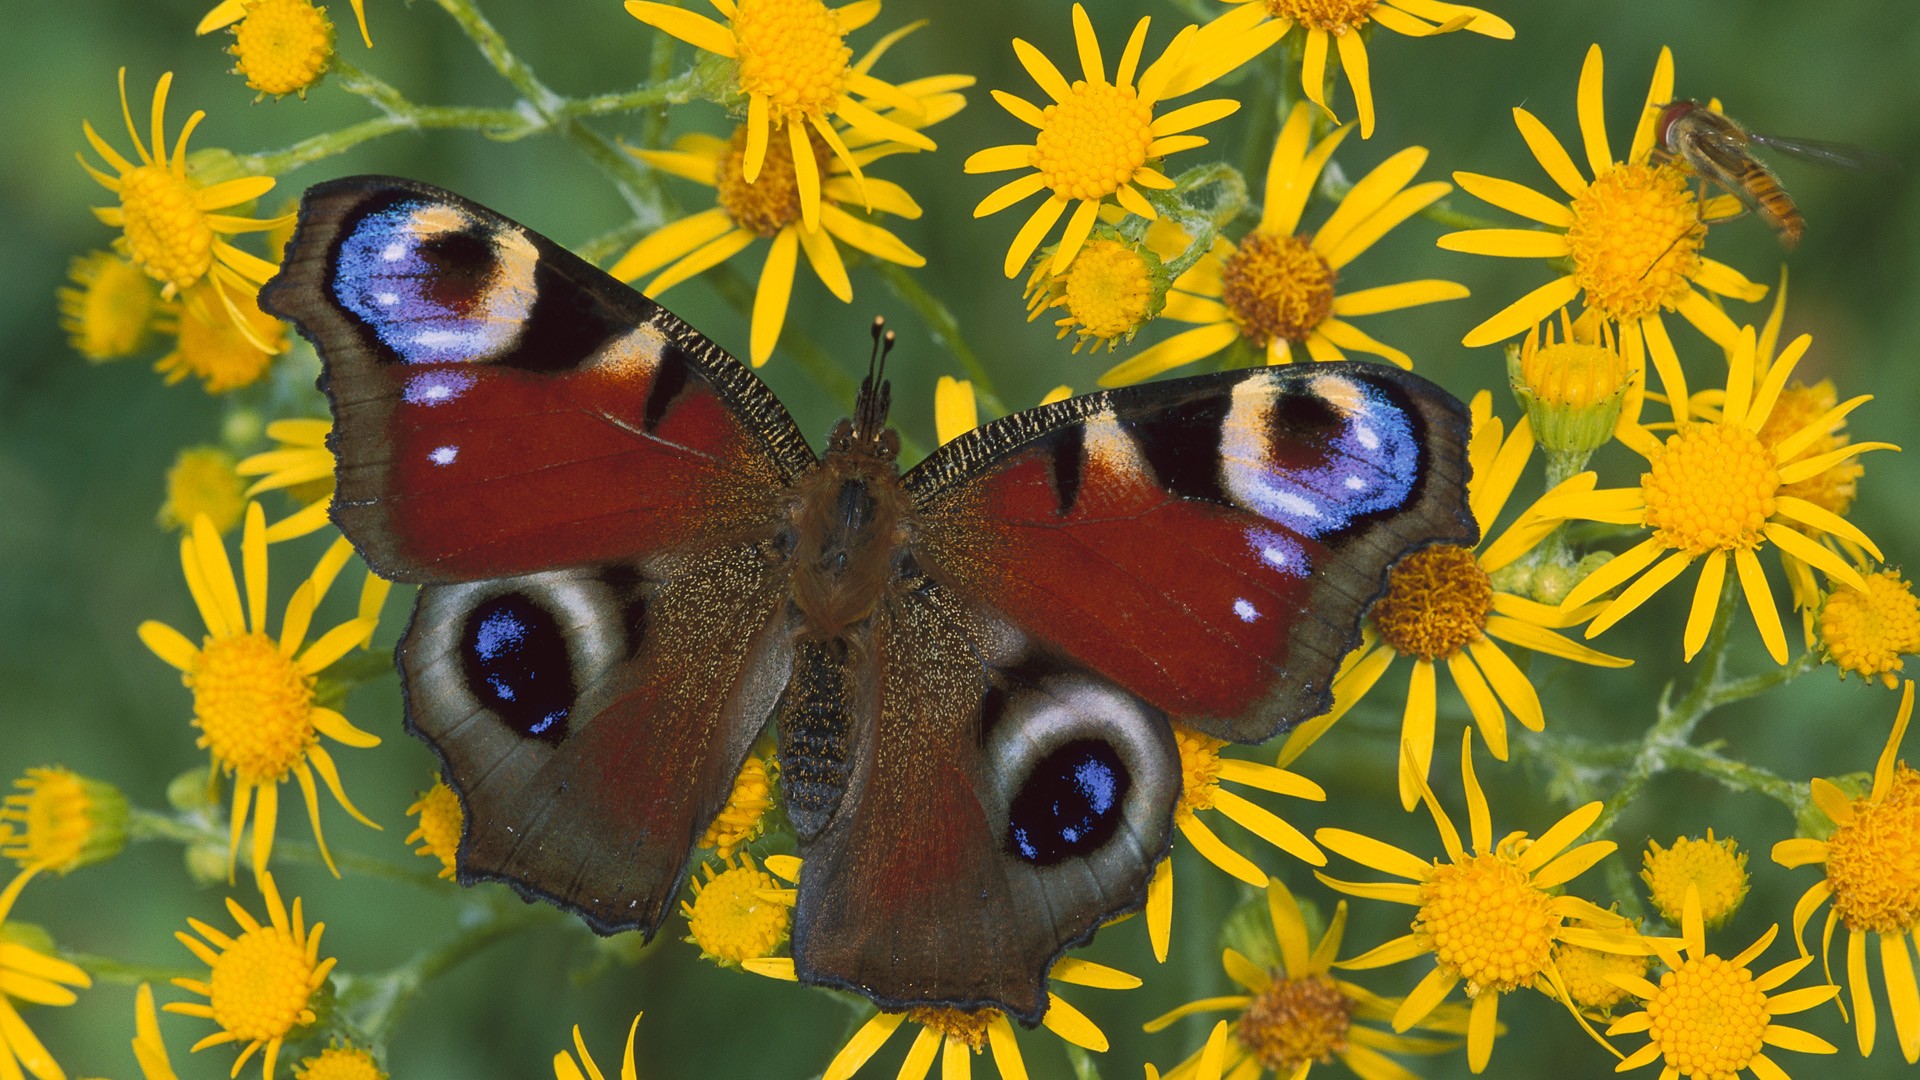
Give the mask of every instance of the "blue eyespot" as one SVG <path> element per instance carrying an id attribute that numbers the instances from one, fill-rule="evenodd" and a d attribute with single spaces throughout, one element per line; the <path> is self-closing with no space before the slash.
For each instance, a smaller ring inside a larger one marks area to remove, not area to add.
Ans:
<path id="1" fill-rule="evenodd" d="M 1094 853 L 1112 838 L 1122 820 L 1125 798 L 1130 786 L 1130 776 L 1114 749 L 1105 742 L 1091 739 L 1073 740 L 1053 750 L 1034 765 L 1009 806 L 1008 851 L 1028 862 L 1044 866 Z"/>
<path id="2" fill-rule="evenodd" d="M 552 615 L 524 594 L 508 593 L 483 602 L 468 613 L 462 633 L 460 654 L 468 685 L 474 697 L 520 735 L 557 744 L 567 735 L 566 722 L 577 693 L 567 643 Z"/>

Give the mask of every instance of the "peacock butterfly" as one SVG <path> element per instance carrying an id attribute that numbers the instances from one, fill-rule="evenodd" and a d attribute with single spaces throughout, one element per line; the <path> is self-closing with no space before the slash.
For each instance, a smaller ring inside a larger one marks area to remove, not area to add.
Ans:
<path id="1" fill-rule="evenodd" d="M 319 351 L 334 418 L 335 522 L 382 577 L 424 585 L 397 653 L 409 729 L 434 748 L 466 814 L 457 867 L 463 884 L 495 879 L 580 915 L 597 932 L 657 931 L 754 740 L 775 724 L 782 800 L 804 856 L 791 944 L 799 980 L 857 991 L 882 1006 L 996 1007 L 1030 1024 L 1043 1014 L 1050 964 L 1112 917 L 1141 906 L 1151 871 L 1168 850 L 1182 778 L 1171 720 L 1235 742 L 1260 742 L 1329 707 L 1331 679 L 1395 559 L 1432 542 L 1471 543 L 1477 531 L 1465 505 L 1467 417 L 1460 403 L 1421 378 L 1382 365 L 1329 363 L 1224 372 L 1072 398 L 987 423 L 901 473 L 884 380 L 872 376 L 818 458 L 778 400 L 749 369 L 658 305 L 549 240 L 456 195 L 407 180 L 360 176 L 308 190 L 280 273 L 260 293 L 263 309 L 292 321 Z"/>

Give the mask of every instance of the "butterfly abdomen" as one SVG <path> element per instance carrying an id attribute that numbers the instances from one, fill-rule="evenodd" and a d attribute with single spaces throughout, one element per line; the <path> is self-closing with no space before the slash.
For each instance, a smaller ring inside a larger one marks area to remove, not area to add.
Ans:
<path id="1" fill-rule="evenodd" d="M 810 840 L 822 830 L 842 799 L 851 759 L 849 733 L 853 694 L 848 647 L 843 640 L 796 642 L 791 675 L 776 711 L 781 789 L 788 817 L 801 841 Z"/>

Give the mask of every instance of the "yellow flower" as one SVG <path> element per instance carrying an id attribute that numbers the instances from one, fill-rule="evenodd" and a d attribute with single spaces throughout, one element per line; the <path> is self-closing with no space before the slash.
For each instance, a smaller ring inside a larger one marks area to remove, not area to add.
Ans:
<path id="1" fill-rule="evenodd" d="M 62 326 L 74 348 L 90 361 L 99 362 L 122 358 L 142 350 L 159 312 L 157 291 L 151 278 L 126 259 L 110 251 L 97 251 L 72 259 L 67 276 L 73 284 L 56 290 Z"/>
<path id="2" fill-rule="evenodd" d="M 1828 534 L 1859 545 L 1879 559 L 1879 549 L 1855 526 L 1829 510 L 1786 492 L 1786 486 L 1819 477 L 1869 449 L 1898 449 L 1887 443 L 1856 443 L 1809 457 L 1808 450 L 1850 406 L 1832 409 L 1793 432 L 1762 437 L 1799 354 L 1790 347 L 1757 387 L 1753 376 L 1757 339 L 1747 326 L 1731 356 L 1724 406 L 1713 421 L 1691 419 L 1685 396 L 1673 398 L 1677 431 L 1662 442 L 1641 425 L 1623 425 L 1619 439 L 1649 462 L 1637 487 L 1574 492 L 1554 500 L 1554 510 L 1566 517 L 1646 526 L 1653 534 L 1582 580 L 1566 597 L 1562 610 L 1573 610 L 1632 580 L 1586 627 L 1589 639 L 1609 628 L 1704 556 L 1683 638 L 1684 656 L 1690 661 L 1704 644 L 1725 583 L 1730 555 L 1763 641 L 1776 661 L 1786 663 L 1786 645 L 1779 614 L 1756 552 L 1768 542 L 1856 589 L 1868 587 L 1858 570 L 1807 534 Z"/>
<path id="3" fill-rule="evenodd" d="M 1332 710 L 1295 728 L 1283 745 L 1278 763 L 1288 766 L 1368 693 L 1398 656 L 1413 660 L 1401 734 L 1407 752 L 1399 754 L 1399 789 L 1403 808 L 1414 807 L 1431 762 L 1435 738 L 1437 667 L 1444 663 L 1495 758 L 1508 759 L 1508 711 L 1528 730 L 1543 731 L 1546 716 L 1534 686 L 1499 643 L 1598 667 L 1625 667 L 1631 662 L 1573 642 L 1556 632 L 1589 618 L 1591 611 L 1557 609 L 1496 586 L 1491 575 L 1512 566 L 1558 528 L 1560 516 L 1542 510 L 1553 498 L 1592 489 L 1590 473 L 1565 481 L 1520 514 L 1497 537 L 1492 531 L 1527 464 L 1534 444 L 1529 423 L 1523 418 L 1503 441 L 1503 423 L 1491 414 L 1491 394 L 1482 390 L 1471 404 L 1469 506 L 1484 536 L 1475 550 L 1439 544 L 1404 557 L 1390 572 L 1387 589 L 1369 613 L 1361 647 L 1348 656 L 1334 682 Z"/>
<path id="4" fill-rule="evenodd" d="M 1548 454 L 1555 476 L 1582 470 L 1592 453 L 1611 440 L 1623 416 L 1637 420 L 1645 387 L 1636 384 L 1615 339 L 1612 326 L 1590 309 L 1575 322 L 1564 308 L 1560 312 L 1561 332 L 1556 340 L 1552 319 L 1532 329 L 1519 347 L 1508 345 L 1509 385 L 1526 412 L 1541 448 Z"/>
<path id="5" fill-rule="evenodd" d="M 792 899 L 770 870 L 794 871 L 790 882 L 798 878 L 792 857 L 770 857 L 766 870 L 755 864 L 750 855 L 737 858 L 725 858 L 719 871 L 705 861 L 691 881 L 692 902 L 681 901 L 681 911 L 688 921 L 690 935 L 686 940 L 700 947 L 702 957 L 726 967 L 738 967 L 745 961 L 772 957 L 790 934 Z"/>
<path id="6" fill-rule="evenodd" d="M 1553 952 L 1554 965 L 1569 998 L 1584 1016 L 1609 1019 L 1614 1008 L 1631 996 L 1614 981 L 1616 977 L 1644 978 L 1650 963 L 1649 956 L 1605 952 L 1566 942 L 1556 942 Z M 1536 981 L 1536 989 L 1551 996 L 1556 996 L 1550 980 L 1544 979 Z M 1587 925 L 1576 919 L 1574 926 Z"/>
<path id="7" fill-rule="evenodd" d="M 919 130 L 926 105 L 913 90 L 874 77 L 869 71 L 883 53 L 914 27 L 887 34 L 856 63 L 844 36 L 870 23 L 880 12 L 880 0 L 859 0 L 831 10 L 820 0 L 710 0 L 727 20 L 726 26 L 689 10 L 647 0 L 627 0 L 626 9 L 634 17 L 700 49 L 737 61 L 737 89 L 748 98 L 747 120 L 741 131 L 736 171 L 743 185 L 755 185 L 781 144 L 787 149 L 776 184 L 795 189 L 791 197 L 807 230 L 817 230 L 826 216 L 822 197 L 825 188 L 818 158 L 829 149 L 836 160 L 832 172 L 852 172 L 856 185 L 864 161 L 833 126 L 836 117 L 870 144 L 893 143 L 920 150 L 934 150 L 936 144 Z M 774 130 L 784 129 L 786 138 L 774 141 Z"/>
<path id="8" fill-rule="evenodd" d="M 204 514 L 211 520 L 217 532 L 224 535 L 239 525 L 248 498 L 233 455 L 215 445 L 182 448 L 166 475 L 166 498 L 158 514 L 158 523 L 165 529 L 185 529 L 197 517 Z"/>
<path id="9" fill-rule="evenodd" d="M 302 96 L 326 73 L 334 52 L 334 31 L 322 8 L 317 8 L 308 0 L 245 0 L 246 12 L 239 24 L 231 29 L 236 41 L 228 50 L 238 60 L 232 73 L 244 76 L 249 87 L 260 92 L 256 100 L 272 95 L 279 98 L 291 92 Z"/>
<path id="10" fill-rule="evenodd" d="M 317 1055 L 304 1058 L 295 1065 L 293 1072 L 295 1080 L 388 1080 L 388 1074 L 381 1069 L 369 1051 L 355 1047 L 335 1044 L 330 1046 Z"/>
<path id="11" fill-rule="evenodd" d="M 604 1080 L 604 1075 L 587 1050 L 577 1023 L 572 1030 L 575 1051 L 578 1055 L 578 1063 L 565 1051 L 557 1053 L 552 1061 L 556 1080 Z M 642 1014 L 636 1013 L 630 1027 L 620 1074 L 621 1080 L 637 1080 L 637 1071 L 634 1055 L 635 1033 Z"/>
<path id="12" fill-rule="evenodd" d="M 697 846 L 714 849 L 722 860 L 730 859 L 739 847 L 758 837 L 764 830 L 764 819 L 773 802 L 771 759 L 749 754 L 736 778 L 727 802 L 705 832 Z"/>
<path id="13" fill-rule="evenodd" d="M 110 175 L 90 166 L 82 155 L 76 155 L 84 169 L 101 185 L 119 196 L 119 206 L 94 210 L 104 224 L 123 230 L 125 249 L 132 261 L 163 286 L 162 295 L 169 299 L 204 279 L 212 281 L 212 292 L 238 328 L 262 351 L 282 351 L 260 335 L 240 306 L 276 271 L 273 265 L 228 243 L 222 236 L 269 230 L 280 222 L 216 213 L 253 201 L 272 189 L 276 181 L 266 176 L 241 177 L 204 187 L 188 173 L 186 147 L 188 138 L 205 114 L 200 110 L 190 116 L 170 156 L 163 125 L 164 108 L 172 77 L 169 71 L 158 80 L 152 103 L 152 146 L 146 145 L 134 125 L 125 92 L 125 68 L 120 68 L 119 83 L 123 114 L 140 164 L 125 159 L 84 120 L 82 128 L 90 144 L 115 174 Z"/>
<path id="14" fill-rule="evenodd" d="M 192 376 L 200 379 L 207 393 L 218 394 L 253 385 L 268 372 L 273 357 L 286 349 L 287 325 L 259 310 L 256 288 L 249 284 L 236 298 L 222 294 L 216 281 L 209 278 L 187 289 L 175 307 L 175 348 L 155 363 L 155 371 L 162 373 L 168 386 Z"/>
<path id="15" fill-rule="evenodd" d="M 817 224 L 805 220 L 805 189 L 786 139 L 767 152 L 757 181 L 747 181 L 743 166 L 750 143 L 750 126 L 740 126 L 728 141 L 704 134 L 682 135 L 671 151 L 631 150 L 634 155 L 658 169 L 716 188 L 716 206 L 667 225 L 641 240 L 610 268 L 612 275 L 626 282 L 666 267 L 642 288 L 647 295 L 656 297 L 672 286 L 732 257 L 762 237 L 771 240 L 756 292 L 751 323 L 749 356 L 755 367 L 767 362 L 782 330 L 789 305 L 798 255 L 803 251 L 816 276 L 841 302 L 852 302 L 852 285 L 835 240 L 883 260 L 908 267 L 923 266 L 926 260 L 889 231 L 842 209 L 845 202 L 867 202 L 875 209 L 910 220 L 920 217 L 921 209 L 904 188 L 883 179 L 847 175 L 848 161 L 864 165 L 892 151 L 891 147 L 864 143 L 828 164 L 826 183 L 814 195 Z M 927 116 L 944 118 L 947 106 Z M 806 143 L 819 136 L 803 134 L 798 141 Z M 951 102 L 960 95 L 943 92 Z"/>
<path id="16" fill-rule="evenodd" d="M 1347 923 L 1347 903 L 1341 900 L 1318 945 L 1312 944 L 1298 902 L 1279 880 L 1270 878 L 1265 891 L 1280 966 L 1270 971 L 1230 947 L 1222 953 L 1223 968 L 1245 993 L 1201 999 L 1183 1005 L 1145 1024 L 1146 1032 L 1160 1031 L 1187 1015 L 1230 1010 L 1239 1015 L 1225 1026 L 1225 1041 L 1214 1062 L 1205 1061 L 1213 1042 L 1168 1072 L 1167 1080 L 1203 1080 L 1230 1072 L 1237 1080 L 1254 1080 L 1266 1070 L 1289 1080 L 1306 1080 L 1314 1063 L 1329 1064 L 1336 1057 L 1363 1080 L 1399 1080 L 1409 1074 L 1381 1052 L 1438 1054 L 1458 1045 L 1452 1040 L 1400 1036 L 1356 1021 L 1388 1022 L 1404 1003 L 1399 999 L 1386 999 L 1332 974 Z M 1419 1025 L 1436 1031 L 1465 1034 L 1466 1010 L 1450 1005 L 1435 1009 Z"/>
<path id="17" fill-rule="evenodd" d="M 1433 0 L 1225 0 L 1237 6 L 1203 27 L 1192 51 L 1193 60 L 1178 82 L 1202 85 L 1220 77 L 1272 46 L 1298 25 L 1306 36 L 1300 82 L 1307 97 L 1331 116 L 1332 111 L 1325 99 L 1330 44 L 1336 49 L 1355 98 L 1363 138 L 1370 138 L 1376 124 L 1365 41 L 1370 24 L 1412 37 L 1434 36 L 1462 29 L 1496 39 L 1511 40 L 1515 32 L 1509 23 L 1481 9 Z"/>
<path id="18" fill-rule="evenodd" d="M 1876 765 L 1869 794 L 1851 799 L 1833 783 L 1816 777 L 1811 783 L 1811 801 L 1836 827 L 1825 840 L 1798 838 L 1781 841 L 1772 848 L 1772 860 L 1786 868 L 1822 864 L 1825 876 L 1803 894 L 1794 909 L 1794 935 L 1802 956 L 1808 956 L 1803 930 L 1823 902 L 1833 899 L 1822 936 L 1822 957 L 1831 981 L 1831 944 L 1836 925 L 1847 927 L 1846 978 L 1861 1055 L 1870 1055 L 1875 1043 L 1877 1022 L 1867 958 L 1869 934 L 1877 937 L 1882 977 L 1903 1056 L 1910 1063 L 1920 1062 L 1920 1002 L 1909 943 L 1920 923 L 1920 775 L 1896 756 L 1914 707 L 1914 683 L 1908 679 L 1892 731 Z"/>
<path id="19" fill-rule="evenodd" d="M 136 996 L 136 1035 L 132 1042 L 132 1048 L 138 1065 L 145 1080 L 178 1080 L 159 1029 L 157 1014 L 150 985 L 144 982 L 139 985 Z"/>
<path id="20" fill-rule="evenodd" d="M 1312 866 L 1325 866 L 1325 856 L 1300 830 L 1267 809 L 1222 786 L 1226 780 L 1250 788 L 1316 801 L 1325 801 L 1325 791 L 1314 781 L 1285 769 L 1219 754 L 1227 742 L 1176 723 L 1173 730 L 1182 768 L 1183 787 L 1174 812 L 1174 825 L 1196 851 L 1220 870 L 1248 884 L 1262 888 L 1269 877 L 1248 858 L 1221 839 L 1198 815 L 1199 811 L 1214 810 L 1266 842 Z M 1175 886 L 1171 852 L 1158 865 L 1148 887 L 1146 914 L 1149 937 L 1157 960 L 1164 962 L 1169 949 Z"/>
<path id="21" fill-rule="evenodd" d="M 19 1077 L 22 1068 L 40 1080 L 65 1080 L 65 1073 L 25 1023 L 14 1003 L 54 1006 L 72 1005 L 78 998 L 70 987 L 90 988 L 90 977 L 75 965 L 45 953 L 7 924 L 7 917 L 27 882 L 41 869 L 37 864 L 20 871 L 4 889 L 0 889 L 0 1075 Z"/>
<path id="22" fill-rule="evenodd" d="M 1745 854 L 1731 838 L 1716 841 L 1710 828 L 1705 840 L 1678 836 L 1670 848 L 1662 849 L 1658 842 L 1649 840 L 1641 874 L 1656 909 L 1671 923 L 1680 923 L 1687 889 L 1695 889 L 1700 897 L 1702 916 L 1708 929 L 1721 929 L 1737 912 L 1750 887 Z"/>
<path id="23" fill-rule="evenodd" d="M 275 449 L 250 456 L 240 461 L 235 469 L 240 476 L 261 476 L 245 493 L 248 499 L 270 490 L 286 490 L 303 508 L 269 527 L 266 536 L 269 544 L 307 535 L 327 525 L 334 487 L 335 459 L 327 444 L 332 421 L 320 419 L 289 419 L 269 422 L 264 433 L 280 445 Z"/>
<path id="24" fill-rule="evenodd" d="M 1074 354 L 1084 346 L 1110 351 L 1123 341 L 1129 341 L 1143 324 L 1156 316 L 1164 305 L 1166 282 L 1160 259 L 1148 246 L 1096 235 L 1062 273 L 1052 273 L 1050 257 L 1037 260 L 1025 288 L 1029 323 L 1050 309 L 1063 309 L 1063 316 L 1055 320 L 1059 339 L 1075 334 Z"/>
<path id="25" fill-rule="evenodd" d="M 1646 1003 L 1646 1010 L 1622 1017 L 1608 1028 L 1607 1035 L 1647 1032 L 1649 1043 L 1617 1064 L 1616 1073 L 1663 1061 L 1662 1077 L 1710 1077 L 1731 1080 L 1743 1069 L 1764 1080 L 1781 1080 L 1789 1075 L 1763 1051 L 1763 1045 L 1806 1053 L 1835 1053 L 1837 1048 L 1810 1033 L 1771 1022 L 1773 1018 L 1812 1008 L 1834 997 L 1838 987 L 1818 986 L 1769 995 L 1770 991 L 1790 980 L 1812 960 L 1804 955 L 1757 976 L 1748 968 L 1769 946 L 1778 932 L 1777 923 L 1741 954 L 1729 959 L 1707 952 L 1698 892 L 1690 888 L 1686 897 L 1682 925 L 1684 952 L 1667 939 L 1645 938 L 1669 968 L 1656 985 L 1642 977 L 1618 976 L 1615 982 Z"/>
<path id="26" fill-rule="evenodd" d="M 458 797 L 437 774 L 435 784 L 407 808 L 406 814 L 419 817 L 417 827 L 404 839 L 407 844 L 419 843 L 416 855 L 437 858 L 441 865 L 438 877 L 449 880 L 455 877 L 457 853 L 463 830 L 464 815 Z"/>
<path id="27" fill-rule="evenodd" d="M 1553 961 L 1553 944 L 1563 941 L 1613 953 L 1644 953 L 1647 947 L 1621 917 L 1575 896 L 1555 894 L 1557 889 L 1616 850 L 1612 841 L 1594 841 L 1567 850 L 1599 817 L 1603 805 L 1596 801 L 1574 810 L 1535 839 L 1516 830 L 1495 843 L 1489 808 L 1472 766 L 1470 728 L 1462 738 L 1462 777 L 1469 809 L 1471 850 L 1465 846 L 1423 776 L 1418 788 L 1444 843 L 1446 861 L 1423 859 L 1387 843 L 1341 829 L 1321 828 L 1314 837 L 1326 848 L 1373 869 L 1408 879 L 1410 883 L 1348 883 L 1315 873 L 1322 882 L 1336 891 L 1416 907 L 1409 933 L 1334 967 L 1367 970 L 1431 954 L 1435 965 L 1399 1006 L 1390 1022 L 1397 1033 L 1419 1022 L 1463 982 L 1472 1007 L 1467 1031 L 1469 1067 L 1477 1074 L 1487 1066 L 1496 1033 L 1499 998 L 1510 991 L 1546 981 L 1549 994 L 1575 1010 Z M 1581 919 L 1586 926 L 1568 926 L 1569 919 Z"/>
<path id="28" fill-rule="evenodd" d="M 113 786 L 56 766 L 31 768 L 13 782 L 17 792 L 6 797 L 0 811 L 0 853 L 25 868 L 49 869 L 64 875 L 77 868 L 109 859 L 125 847 L 128 806 L 125 796 Z"/>
<path id="29" fill-rule="evenodd" d="M 252 862 L 257 874 L 266 870 L 277 822 L 279 785 L 291 775 L 298 780 L 321 853 L 333 870 L 321 830 L 314 772 L 318 772 L 339 804 L 364 825 L 379 829 L 347 800 L 331 755 L 319 740 L 320 734 L 356 749 L 379 745 L 379 737 L 356 728 L 341 714 L 316 702 L 316 675 L 372 635 L 376 623 L 365 615 L 335 626 L 303 649 L 315 610 L 351 551 L 343 537 L 323 556 L 312 575 L 295 590 L 285 609 L 279 639 L 268 636 L 268 565 L 263 514 L 257 503 L 248 505 L 242 541 L 246 610 L 223 543 L 205 515 L 198 518 L 180 547 L 184 576 L 208 632 L 198 647 L 176 629 L 152 619 L 139 625 L 139 637 L 155 654 L 182 673 L 182 681 L 193 693 L 198 745 L 209 749 L 214 767 L 234 780 L 229 873 L 251 808 L 254 814 Z"/>
<path id="30" fill-rule="evenodd" d="M 1345 292 L 1336 289 L 1340 272 L 1386 233 L 1451 190 L 1443 181 L 1408 186 L 1428 155 L 1426 149 L 1412 146 L 1394 155 L 1356 183 L 1317 230 L 1310 234 L 1298 232 L 1304 207 L 1332 153 L 1352 129 L 1344 126 L 1310 148 L 1311 114 L 1304 103 L 1292 110 L 1272 150 L 1260 223 L 1237 244 L 1218 238 L 1210 252 L 1174 281 L 1163 316 L 1199 325 L 1146 349 L 1107 372 L 1099 380 L 1104 387 L 1134 383 L 1218 352 L 1243 336 L 1271 364 L 1288 362 L 1299 345 L 1315 360 L 1344 360 L 1346 350 L 1368 353 L 1410 368 L 1407 353 L 1373 339 L 1347 319 L 1468 296 L 1465 286 L 1442 280 L 1418 280 Z"/>
<path id="31" fill-rule="evenodd" d="M 175 978 L 172 985 L 207 998 L 207 1003 L 180 1002 L 163 1005 L 163 1011 L 213 1020 L 221 1029 L 196 1043 L 191 1051 L 228 1043 L 245 1044 L 231 1071 L 235 1077 L 254 1053 L 263 1050 L 263 1080 L 272 1080 L 279 1051 L 291 1033 L 315 1023 L 312 998 L 325 982 L 336 961 L 318 957 L 324 923 L 307 928 L 298 896 L 288 912 L 270 874 L 262 868 L 257 876 L 269 921 L 263 925 L 235 900 L 227 899 L 227 909 L 243 932 L 233 937 L 206 923 L 190 918 L 189 924 L 205 941 L 176 930 L 175 937 L 211 969 L 206 980 Z"/>
<path id="32" fill-rule="evenodd" d="M 1920 600 L 1916 600 L 1910 583 L 1896 570 L 1886 568 L 1864 575 L 1868 589 L 1835 588 L 1818 607 L 1818 639 L 1827 657 L 1843 678 L 1850 671 L 1867 680 L 1877 679 L 1890 689 L 1898 685 L 1895 673 L 1904 671 L 1903 655 L 1920 651 Z"/>
<path id="33" fill-rule="evenodd" d="M 847 1080 L 858 1072 L 904 1022 L 920 1027 L 895 1080 L 926 1080 L 937 1057 L 941 1060 L 943 1080 L 970 1077 L 972 1056 L 989 1050 L 1001 1080 L 1023 1080 L 1028 1074 L 1012 1025 L 999 1010 L 988 1008 L 973 1011 L 921 1007 L 902 1012 L 877 1012 L 855 1032 L 827 1067 L 822 1080 Z M 1108 1038 L 1091 1020 L 1049 989 L 1047 1008 L 1041 1023 L 1066 1043 L 1096 1052 L 1108 1050 Z M 1133 989 L 1142 981 L 1126 972 L 1083 960 L 1062 957 L 1049 972 L 1051 981 L 1103 989 Z"/>
<path id="34" fill-rule="evenodd" d="M 232 24 L 249 16 L 253 7 L 260 4 L 264 0 L 221 0 L 199 23 L 194 33 L 203 35 Z M 364 5 L 365 0 L 349 0 L 356 17 L 363 40 L 368 48 L 372 47 L 365 16 Z"/>
<path id="35" fill-rule="evenodd" d="M 971 380 L 956 380 L 949 376 L 941 376 L 936 384 L 934 408 L 937 439 L 943 445 L 979 426 L 976 399 Z M 1037 404 L 1045 405 L 1064 400 L 1073 395 L 1070 386 L 1060 385 L 1048 392 Z"/>
<path id="36" fill-rule="evenodd" d="M 1730 267 L 1701 255 L 1709 221 L 1717 216 L 1718 199 L 1703 205 L 1689 186 L 1690 173 L 1674 162 L 1651 160 L 1659 107 L 1673 97 L 1672 51 L 1663 48 L 1624 163 L 1613 158 L 1604 122 L 1601 49 L 1596 45 L 1589 49 L 1579 82 L 1578 111 L 1585 155 L 1594 180 L 1584 179 L 1565 149 L 1530 111 L 1514 108 L 1515 122 L 1537 161 L 1568 198 L 1566 204 L 1516 182 L 1463 171 L 1453 175 L 1462 188 L 1483 200 L 1544 225 L 1546 229 L 1479 229 L 1446 234 L 1438 242 L 1446 250 L 1505 257 L 1565 260 L 1571 270 L 1531 292 L 1467 333 L 1467 346 L 1492 344 L 1522 333 L 1576 298 L 1618 326 L 1619 340 L 1632 370 L 1643 371 L 1649 351 L 1670 396 L 1685 394 L 1678 363 L 1661 311 L 1675 310 L 1723 348 L 1732 348 L 1739 330 L 1731 319 L 1699 290 L 1748 301 L 1759 300 L 1767 290 Z"/>
<path id="37" fill-rule="evenodd" d="M 1157 60 L 1136 78 L 1149 20 L 1138 21 L 1109 82 L 1097 39 L 1083 6 L 1073 6 L 1075 40 L 1084 77 L 1070 84 L 1050 60 L 1022 38 L 1013 39 L 1014 52 L 1035 82 L 1053 101 L 1044 110 L 1015 95 L 996 90 L 994 98 L 1016 118 L 1039 130 L 1033 143 L 1001 145 L 974 153 L 964 165 L 968 174 L 1034 169 L 997 189 L 976 205 L 975 218 L 994 214 L 1044 190 L 1050 192 L 1015 235 L 1002 269 L 1012 279 L 1073 202 L 1077 204 L 1052 259 L 1051 273 L 1065 272 L 1091 233 L 1103 202 L 1112 197 L 1125 211 L 1150 220 L 1159 216 L 1139 188 L 1170 190 L 1175 184 L 1153 164 L 1170 154 L 1206 145 L 1206 138 L 1186 133 L 1236 112 L 1240 103 L 1227 97 L 1203 101 L 1155 116 L 1155 107 L 1171 96 L 1166 87 L 1185 62 L 1197 30 L 1190 26 L 1177 35 Z"/>

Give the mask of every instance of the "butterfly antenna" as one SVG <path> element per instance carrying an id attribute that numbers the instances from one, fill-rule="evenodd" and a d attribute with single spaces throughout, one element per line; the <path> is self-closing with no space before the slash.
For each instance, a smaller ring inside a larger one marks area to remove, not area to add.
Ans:
<path id="1" fill-rule="evenodd" d="M 872 347 L 867 375 L 862 382 L 855 412 L 856 436 L 870 440 L 878 438 L 890 409 L 890 384 L 885 378 L 886 361 L 896 341 L 896 334 L 886 329 L 884 317 L 876 317 L 871 327 Z"/>

